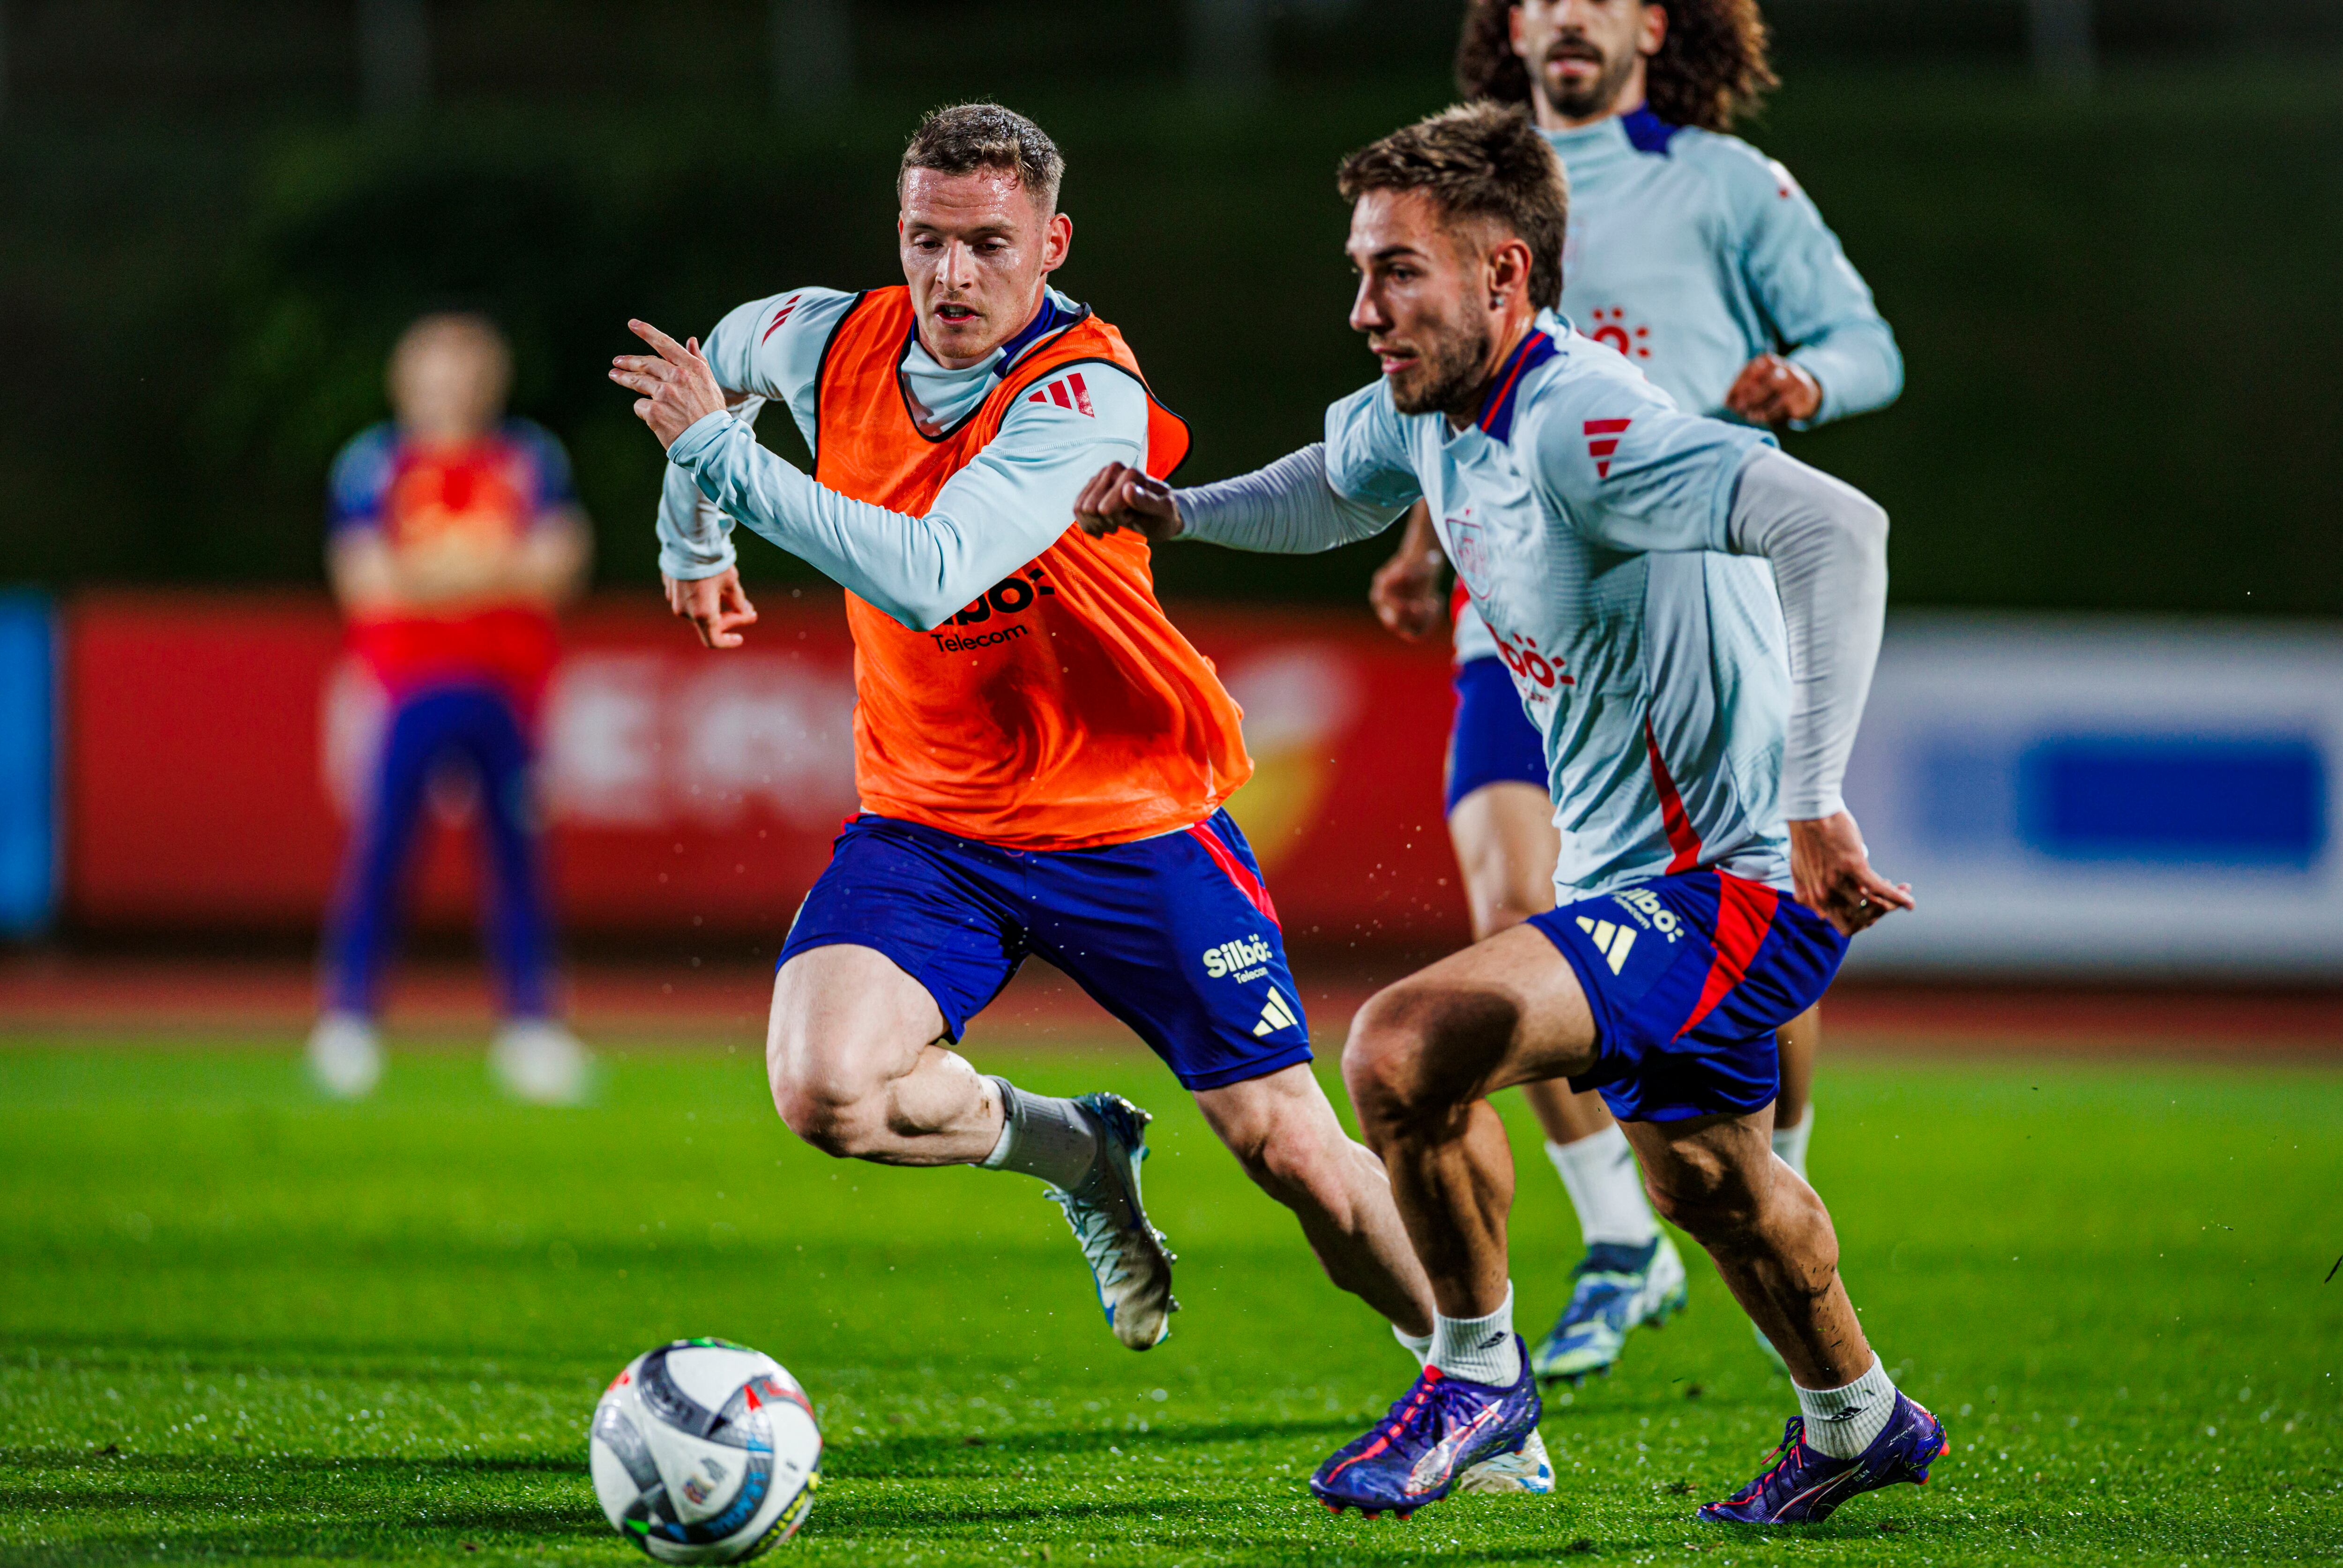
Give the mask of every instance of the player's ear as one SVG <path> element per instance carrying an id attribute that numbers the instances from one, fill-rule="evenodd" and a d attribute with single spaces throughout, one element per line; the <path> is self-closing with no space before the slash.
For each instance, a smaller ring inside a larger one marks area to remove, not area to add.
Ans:
<path id="1" fill-rule="evenodd" d="M 1519 293 L 1525 293 L 1534 263 L 1534 257 L 1526 242 L 1516 236 L 1510 236 L 1491 248 L 1485 264 L 1492 308 L 1501 308 L 1505 300 Z"/>
<path id="2" fill-rule="evenodd" d="M 1070 254 L 1072 228 L 1071 217 L 1062 211 L 1051 215 L 1045 233 L 1042 263 L 1044 273 L 1053 271 L 1066 263 Z"/>
<path id="3" fill-rule="evenodd" d="M 1643 17 L 1637 45 L 1639 54 L 1647 58 L 1656 55 L 1663 45 L 1668 30 L 1669 19 L 1664 5 L 1647 4 L 1643 6 Z"/>

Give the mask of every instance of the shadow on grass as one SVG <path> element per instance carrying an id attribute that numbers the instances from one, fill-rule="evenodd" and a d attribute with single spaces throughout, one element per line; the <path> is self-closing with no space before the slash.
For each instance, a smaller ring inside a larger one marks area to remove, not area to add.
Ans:
<path id="1" fill-rule="evenodd" d="M 830 1446 L 824 1455 L 823 1468 L 830 1474 L 860 1478 L 943 1475 L 992 1471 L 1010 1456 L 1108 1454 L 1109 1449 L 1244 1443 L 1289 1439 L 1356 1436 L 1363 1422 L 1353 1414 L 1301 1420 L 1222 1422 L 1205 1424 L 1155 1423 L 1144 1433 L 1117 1428 L 1058 1430 L 988 1435 L 979 1443 L 962 1436 L 882 1436 Z"/>

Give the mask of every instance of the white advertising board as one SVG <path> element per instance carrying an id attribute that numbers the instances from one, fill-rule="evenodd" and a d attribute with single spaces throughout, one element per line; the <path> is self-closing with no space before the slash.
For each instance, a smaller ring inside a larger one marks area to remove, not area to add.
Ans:
<path id="1" fill-rule="evenodd" d="M 1847 973 L 1957 971 L 2137 978 L 2343 979 L 2343 855 L 2335 840 L 2338 780 L 2343 780 L 2343 631 L 2315 627 L 2052 617 L 1900 615 L 1893 618 L 1845 790 L 1879 868 L 1913 886 L 1920 910 L 1893 917 L 1855 942 Z"/>

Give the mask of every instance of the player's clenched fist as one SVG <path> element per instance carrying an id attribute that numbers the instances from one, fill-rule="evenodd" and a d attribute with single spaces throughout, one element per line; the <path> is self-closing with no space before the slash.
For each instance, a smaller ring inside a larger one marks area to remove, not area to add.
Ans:
<path id="1" fill-rule="evenodd" d="M 628 327 L 657 352 L 652 356 L 616 356 L 609 376 L 614 382 L 639 395 L 633 410 L 652 430 L 664 447 L 670 447 L 684 430 L 709 414 L 725 411 L 726 399 L 695 338 L 681 345 L 653 326 L 639 320 L 629 320 Z"/>
<path id="2" fill-rule="evenodd" d="M 1103 537 L 1126 527 L 1158 543 L 1176 538 L 1182 530 L 1182 523 L 1171 487 L 1141 469 L 1111 462 L 1088 481 L 1075 501 L 1075 520 L 1090 536 Z"/>

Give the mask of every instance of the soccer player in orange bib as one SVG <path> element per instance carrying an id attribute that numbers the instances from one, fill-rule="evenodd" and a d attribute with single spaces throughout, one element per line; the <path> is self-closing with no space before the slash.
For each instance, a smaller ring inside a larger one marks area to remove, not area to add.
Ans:
<path id="1" fill-rule="evenodd" d="M 1094 539 L 1072 525 L 1076 494 L 1108 460 L 1167 476 L 1186 453 L 1185 427 L 1155 402 L 1120 333 L 1046 284 L 1071 247 L 1071 221 L 1056 208 L 1063 159 L 1038 126 L 998 106 L 971 104 L 931 115 L 909 143 L 898 180 L 903 285 L 855 294 L 804 287 L 739 307 L 699 346 L 633 323 L 656 353 L 619 357 L 612 373 L 669 451 L 660 558 L 671 606 L 714 648 L 736 647 L 753 620 L 729 540 L 736 518 L 843 584 L 857 654 L 856 762 L 861 805 L 797 917 L 781 952 L 767 1045 L 777 1109 L 797 1134 L 831 1154 L 903 1165 L 970 1164 L 1038 1176 L 1067 1213 L 1117 1339 L 1137 1350 L 1161 1342 L 1172 1306 L 1170 1259 L 1141 1205 L 1144 1113 L 1111 1093 L 1052 1099 L 980 1073 L 950 1048 L 1029 953 L 1041 954 L 1134 1030 L 1172 1068 L 1254 1181 L 1294 1211 L 1328 1273 L 1419 1344 L 1431 1327 L 1431 1300 L 1377 1160 L 1344 1134 L 1310 1070 L 1310 1040 L 1268 889 L 1223 801 L 1251 775 L 1236 707 L 1153 597 L 1148 546 L 1133 535 Z M 749 422 L 766 399 L 785 404 L 816 457 L 810 476 L 758 445 Z"/>

